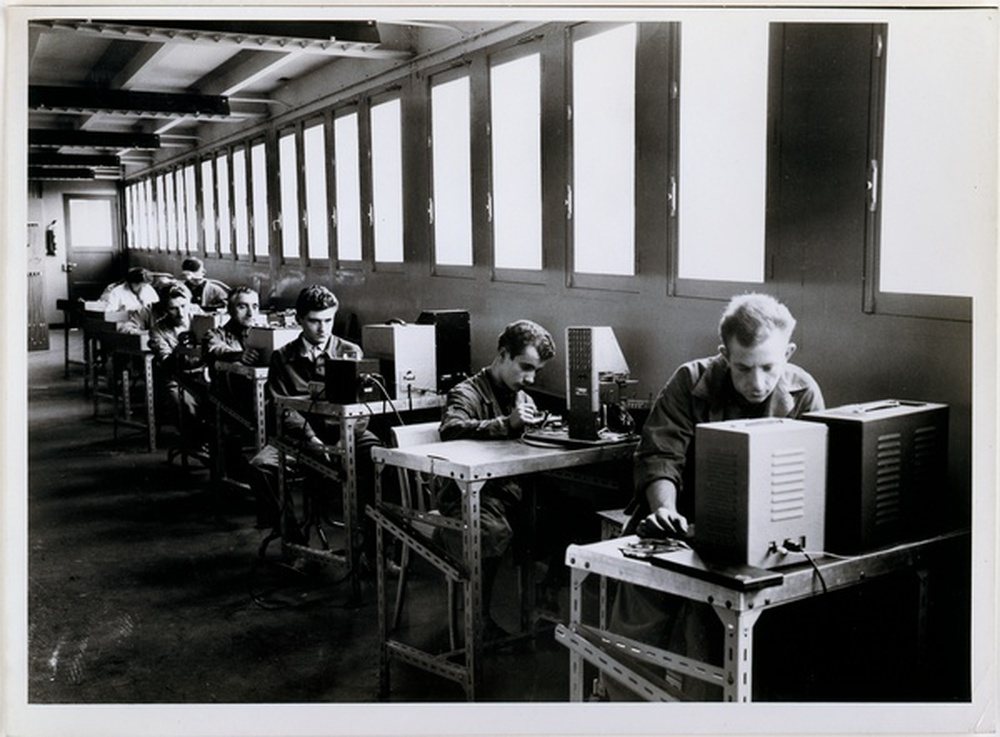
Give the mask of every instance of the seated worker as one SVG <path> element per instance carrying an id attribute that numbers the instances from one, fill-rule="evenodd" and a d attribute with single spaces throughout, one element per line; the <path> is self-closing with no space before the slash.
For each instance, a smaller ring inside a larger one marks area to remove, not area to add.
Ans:
<path id="1" fill-rule="evenodd" d="M 248 365 L 256 365 L 259 360 L 259 350 L 244 347 L 249 328 L 256 324 L 259 313 L 259 295 L 248 286 L 238 286 L 229 293 L 227 301 L 227 308 L 230 318 L 225 324 L 218 328 L 210 330 L 206 333 L 203 342 L 203 351 L 206 360 L 210 365 L 215 361 L 239 362 Z"/>
<path id="2" fill-rule="evenodd" d="M 211 312 L 226 306 L 229 287 L 221 282 L 216 280 L 207 278 L 203 262 L 195 257 L 187 257 L 182 263 L 182 271 L 181 278 L 191 292 L 193 304 L 207 312 Z"/>
<path id="3" fill-rule="evenodd" d="M 632 514 L 623 532 L 648 537 L 687 537 L 693 531 L 695 428 L 698 423 L 764 417 L 797 418 L 806 413 L 825 407 L 819 386 L 807 372 L 787 361 L 797 349 L 791 338 L 796 323 L 786 306 L 766 294 L 745 294 L 732 298 L 723 312 L 719 326 L 720 345 L 718 355 L 685 363 L 675 371 L 656 399 L 641 434 L 641 440 L 634 456 L 634 499 L 625 512 Z M 710 663 L 722 664 L 722 626 L 708 604 L 691 602 L 645 588 L 622 584 L 614 601 L 610 629 L 614 633 Z M 695 679 L 684 678 L 683 690 L 690 698 L 708 698 L 708 686 Z M 637 698 L 607 679 L 612 698 Z"/>
<path id="4" fill-rule="evenodd" d="M 455 386 L 449 391 L 439 431 L 442 440 L 518 438 L 528 427 L 542 419 L 534 402 L 523 389 L 533 384 L 537 373 L 556 355 L 552 336 L 538 324 L 528 320 L 519 320 L 506 326 L 498 338 L 497 352 L 490 365 Z M 502 632 L 490 615 L 491 596 L 501 558 L 509 545 L 513 535 L 510 519 L 522 497 L 521 482 L 516 477 L 488 481 L 481 490 L 481 526 L 483 565 L 483 603 L 488 637 L 494 637 Z M 439 493 L 438 506 L 442 515 L 457 518 L 462 516 L 462 501 L 459 488 L 450 482 Z M 461 533 L 439 530 L 438 540 L 456 558 L 462 557 Z"/>
<path id="5" fill-rule="evenodd" d="M 340 358 L 361 359 L 364 353 L 358 345 L 333 335 L 333 326 L 339 303 L 334 294 L 325 286 L 313 285 L 301 290 L 295 305 L 296 318 L 301 328 L 301 335 L 271 354 L 267 384 L 270 396 L 309 396 L 309 382 L 325 380 L 325 360 Z M 284 440 L 329 461 L 324 445 L 335 445 L 340 439 L 340 427 L 334 418 L 295 411 L 285 411 L 278 417 Z M 280 522 L 279 512 L 280 498 L 277 480 L 280 455 L 275 445 L 268 444 L 251 461 L 251 482 L 258 505 L 258 526 L 276 528 Z M 374 501 L 374 465 L 371 458 L 371 448 L 382 443 L 366 427 L 366 423 L 357 423 L 356 428 L 356 463 L 359 524 L 363 526 L 364 549 L 374 562 L 374 526 L 364 514 L 365 506 Z M 290 534 L 288 542 L 307 543 L 297 524 L 293 502 L 284 511 Z M 328 479 L 307 477 L 307 493 L 325 488 L 332 484 Z M 295 474 L 299 469 L 293 457 L 286 457 L 286 471 Z"/>
<path id="6" fill-rule="evenodd" d="M 151 286 L 152 278 L 148 271 L 141 267 L 133 267 L 127 272 L 125 280 L 108 285 L 98 300 L 104 303 L 109 311 L 115 311 L 136 312 L 153 304 L 158 301 L 158 295 L 155 289 Z"/>
<path id="7" fill-rule="evenodd" d="M 154 371 L 155 393 L 167 415 L 176 425 L 183 413 L 184 444 L 193 455 L 203 459 L 207 457 L 206 448 L 207 431 L 204 421 L 199 415 L 200 398 L 196 393 L 182 388 L 178 380 L 178 374 L 198 369 L 202 363 L 199 355 L 189 349 L 191 308 L 190 293 L 184 284 L 175 281 L 161 285 L 157 302 L 135 313 L 125 325 L 124 332 L 134 333 L 149 331 L 148 345 L 154 356 Z"/>

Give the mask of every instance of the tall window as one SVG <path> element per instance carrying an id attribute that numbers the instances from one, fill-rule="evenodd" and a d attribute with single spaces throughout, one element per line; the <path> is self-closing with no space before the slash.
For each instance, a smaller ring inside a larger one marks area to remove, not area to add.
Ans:
<path id="1" fill-rule="evenodd" d="M 754 21 L 742 16 L 730 19 L 715 17 L 684 21 L 681 42 L 680 166 L 679 175 L 678 252 L 677 276 L 682 279 L 754 282 L 764 281 L 764 231 L 767 141 L 768 57 L 768 27 L 764 19 Z"/>
<path id="2" fill-rule="evenodd" d="M 176 208 L 175 189 L 174 185 L 175 181 L 173 171 L 167 171 L 163 178 L 165 189 L 165 204 L 166 224 L 167 250 L 174 252 L 178 251 Z"/>
<path id="3" fill-rule="evenodd" d="M 473 262 L 471 208 L 470 113 L 470 84 L 468 74 L 457 78 L 432 84 L 431 93 L 432 159 L 432 204 L 435 263 L 441 265 L 471 266 Z"/>
<path id="4" fill-rule="evenodd" d="M 336 207 L 336 234 L 338 259 L 342 261 L 360 261 L 362 256 L 361 204 L 358 113 L 352 112 L 335 118 L 334 125 Z"/>
<path id="5" fill-rule="evenodd" d="M 141 248 L 148 249 L 152 247 L 149 225 L 149 179 L 145 179 L 137 184 L 136 198 L 137 200 L 137 214 L 138 218 L 137 227 L 137 236 L 139 244 Z"/>
<path id="6" fill-rule="evenodd" d="M 201 182 L 203 226 L 205 253 L 212 254 L 216 252 L 216 222 L 214 192 L 215 190 L 213 168 L 213 160 L 209 158 L 202 161 L 201 166 Z"/>
<path id="7" fill-rule="evenodd" d="M 169 250 L 169 245 L 167 237 L 166 199 L 165 184 L 165 176 L 161 173 L 155 178 L 155 219 L 158 241 L 158 249 Z"/>
<path id="8" fill-rule="evenodd" d="M 233 200 L 232 206 L 234 222 L 235 244 L 235 251 L 237 255 L 247 255 L 249 251 L 249 230 L 247 200 L 247 183 L 246 150 L 241 146 L 233 150 L 232 158 Z"/>
<path id="9" fill-rule="evenodd" d="M 232 236 L 230 206 L 230 190 L 229 157 L 228 152 L 223 151 L 218 154 L 216 160 L 218 203 L 219 240 L 219 250 L 221 255 L 229 255 L 232 251 Z"/>
<path id="10" fill-rule="evenodd" d="M 494 267 L 499 268 L 541 270 L 542 264 L 541 163 L 540 127 L 541 104 L 540 87 L 540 54 L 534 54 L 495 64 L 490 69 L 490 86 L 492 169 L 491 214 L 493 227 Z"/>
<path id="11" fill-rule="evenodd" d="M 125 189 L 125 203 L 127 243 L 129 248 L 135 248 L 137 244 L 135 229 L 136 220 L 135 203 L 135 184 L 128 184 Z"/>
<path id="12" fill-rule="evenodd" d="M 931 24 L 922 16 L 893 18 L 885 47 L 885 113 L 883 166 L 869 173 L 882 195 L 871 202 L 871 209 L 881 208 L 879 284 L 880 292 L 959 297 L 975 295 L 985 276 L 982 255 L 995 248 L 997 90 L 988 80 L 995 78 L 997 55 L 995 24 L 984 23 L 981 13 L 956 11 L 936 14 Z"/>
<path id="13" fill-rule="evenodd" d="M 290 131 L 281 135 L 279 139 L 279 167 L 282 255 L 286 258 L 299 258 L 299 214 L 297 150 L 295 132 Z"/>
<path id="14" fill-rule="evenodd" d="M 578 273 L 624 275 L 635 275 L 634 213 L 635 209 L 635 65 L 637 29 L 634 23 L 588 35 L 576 34 L 572 46 L 572 191 L 570 196 L 573 240 L 573 270 Z"/>
<path id="15" fill-rule="evenodd" d="M 329 258 L 329 231 L 328 222 L 326 132 L 325 124 L 321 121 L 305 128 L 303 134 L 306 221 L 307 233 L 307 253 L 311 260 Z"/>
<path id="16" fill-rule="evenodd" d="M 198 232 L 197 191 L 197 184 L 196 180 L 197 172 L 194 164 L 190 164 L 184 167 L 185 195 L 187 215 L 187 252 L 190 253 L 199 251 Z"/>
<path id="17" fill-rule="evenodd" d="M 176 204 L 176 222 L 177 244 L 178 251 L 186 251 L 188 247 L 187 240 L 187 221 L 188 217 L 187 208 L 187 202 L 184 184 L 184 172 L 183 168 L 176 168 L 173 173 Z"/>
<path id="18" fill-rule="evenodd" d="M 395 98 L 371 106 L 373 209 L 371 215 L 374 231 L 375 261 L 385 263 L 403 263 L 402 153 L 400 103 L 399 99 Z"/>
<path id="19" fill-rule="evenodd" d="M 266 157 L 266 148 L 263 142 L 252 144 L 251 151 L 252 220 L 253 224 L 253 253 L 255 257 L 267 257 L 269 253 L 269 244 L 270 222 L 268 210 L 268 187 Z"/>

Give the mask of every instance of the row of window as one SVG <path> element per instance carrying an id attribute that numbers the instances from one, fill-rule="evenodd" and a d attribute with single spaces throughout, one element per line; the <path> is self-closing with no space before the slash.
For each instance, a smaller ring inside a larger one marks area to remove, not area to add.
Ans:
<path id="1" fill-rule="evenodd" d="M 543 66 L 551 61 L 538 38 L 430 76 L 427 97 L 428 182 L 416 186 L 404 176 L 404 144 L 417 145 L 404 125 L 404 99 L 398 86 L 278 129 L 273 139 L 252 139 L 126 185 L 127 235 L 132 248 L 261 259 L 277 253 L 286 263 L 397 264 L 404 260 L 405 205 L 422 209 L 413 192 L 426 192 L 426 222 L 433 262 L 439 273 L 473 266 L 475 253 L 489 253 L 495 272 L 539 273 L 544 269 L 543 218 L 566 218 L 568 269 L 574 276 L 631 277 L 639 270 L 636 245 L 637 219 L 648 216 L 638 203 L 654 200 L 670 215 L 662 241 L 673 249 L 671 271 L 677 279 L 759 283 L 764 280 L 765 187 L 767 176 L 768 22 L 726 24 L 715 18 L 709 23 L 685 20 L 682 48 L 677 24 L 581 24 L 568 29 L 566 52 L 566 127 L 558 136 L 567 169 L 562 193 L 543 192 L 543 78 Z M 901 228 L 896 213 L 920 197 L 906 188 L 927 187 L 928 176 L 899 179 L 895 172 L 928 159 L 924 147 L 905 147 L 915 108 L 953 130 L 982 115 L 981 94 L 951 95 L 955 83 L 911 94 L 915 74 L 926 67 L 922 41 L 932 29 L 895 24 L 891 27 L 897 50 L 888 63 L 887 156 L 882 169 L 904 201 L 889 193 L 879 246 L 880 281 L 892 291 L 932 294 L 970 294 L 975 258 L 948 258 L 937 240 L 928 244 L 922 272 L 913 272 L 913 227 Z M 983 208 L 965 189 L 956 189 L 956 204 L 968 217 L 941 218 L 931 207 L 918 210 L 923 229 L 963 226 L 969 237 L 954 240 L 959 248 L 981 234 L 965 225 Z M 927 164 L 947 175 L 963 176 L 981 154 L 961 147 L 957 156 L 940 156 Z M 965 53 L 963 64 L 980 65 L 989 47 L 955 42 Z M 956 38 L 969 38 L 968 18 L 940 20 Z M 663 119 L 637 121 L 636 114 L 656 108 Z M 677 73 L 669 68 L 673 44 L 683 61 Z M 948 96 L 948 106 L 928 104 L 929 93 Z M 646 180 L 636 176 L 641 157 L 653 157 L 645 163 Z M 643 135 L 663 139 L 644 149 Z M 878 170 L 868 186 L 883 189 Z M 546 135 L 546 158 L 556 144 Z M 665 44 L 664 28 L 677 32 Z M 477 183 L 486 171 L 485 194 Z M 647 64 L 639 76 L 638 56 Z M 481 250 L 474 240 L 489 240 Z"/>
<path id="2" fill-rule="evenodd" d="M 129 242 L 133 248 L 257 258 L 267 257 L 271 237 L 278 239 L 283 260 L 319 261 L 333 257 L 339 263 L 361 262 L 368 229 L 375 263 L 400 263 L 403 259 L 403 132 L 400 94 L 389 93 L 361 108 L 355 105 L 277 131 L 277 177 L 270 178 L 265 140 L 242 143 L 204 158 L 126 185 L 126 217 Z M 637 25 L 630 24 L 581 36 L 573 42 L 573 177 L 565 205 L 572 214 L 575 270 L 582 273 L 634 275 L 636 266 L 634 242 L 635 184 L 635 72 Z M 541 271 L 543 267 L 542 232 L 542 57 L 539 50 L 496 56 L 489 66 L 491 186 L 483 215 L 491 226 L 493 265 L 498 269 Z M 430 194 L 427 213 L 433 239 L 435 264 L 447 268 L 473 265 L 472 77 L 467 69 L 434 76 L 430 86 Z M 277 217 L 268 217 L 268 187 L 277 186 Z"/>

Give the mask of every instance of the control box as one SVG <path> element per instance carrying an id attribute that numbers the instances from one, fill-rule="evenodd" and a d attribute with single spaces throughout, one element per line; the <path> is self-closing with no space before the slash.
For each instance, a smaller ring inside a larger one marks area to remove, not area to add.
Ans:
<path id="1" fill-rule="evenodd" d="M 625 397 L 620 395 L 620 389 L 627 386 L 633 386 L 635 382 L 628 379 L 629 369 L 612 328 L 607 326 L 566 327 L 566 392 L 568 433 L 570 438 L 586 440 L 596 440 L 601 430 L 607 426 L 606 407 L 612 403 L 617 403 Z"/>
<path id="2" fill-rule="evenodd" d="M 926 533 L 933 533 L 935 511 L 941 508 L 936 500 L 946 490 L 949 408 L 946 404 L 889 399 L 848 405 L 807 414 L 802 420 L 823 423 L 829 430 L 829 460 L 827 482 L 827 547 L 831 552 L 854 553 L 888 545 Z"/>
<path id="3" fill-rule="evenodd" d="M 705 560 L 767 568 L 805 560 L 800 556 L 790 556 L 778 550 L 788 541 L 806 550 L 823 550 L 826 483 L 827 429 L 819 423 L 780 418 L 763 418 L 697 424 L 695 431 L 695 534 L 693 546 Z"/>
<path id="4" fill-rule="evenodd" d="M 325 380 L 325 400 L 335 404 L 349 404 L 379 401 L 384 398 L 378 384 L 383 379 L 379 374 L 379 361 L 365 357 L 364 359 L 327 359 L 324 364 Z"/>
<path id="5" fill-rule="evenodd" d="M 437 374 L 437 391 L 443 394 L 466 378 L 471 375 L 471 332 L 469 311 L 454 309 L 444 310 L 424 310 L 418 317 L 416 323 L 420 325 L 434 325 L 435 335 Z"/>
<path id="6" fill-rule="evenodd" d="M 379 360 L 380 373 L 385 379 L 390 399 L 404 399 L 412 393 L 436 393 L 438 378 L 435 341 L 435 325 L 394 324 L 366 325 L 362 327 L 362 345 L 366 357 Z"/>

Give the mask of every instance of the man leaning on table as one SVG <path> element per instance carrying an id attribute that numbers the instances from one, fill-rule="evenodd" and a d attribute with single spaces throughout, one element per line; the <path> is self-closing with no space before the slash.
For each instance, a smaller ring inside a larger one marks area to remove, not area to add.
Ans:
<path id="1" fill-rule="evenodd" d="M 687 538 L 692 531 L 694 503 L 694 429 L 698 423 L 764 417 L 796 418 L 825 407 L 818 383 L 805 370 L 788 362 L 797 348 L 791 339 L 796 322 L 787 307 L 769 295 L 752 293 L 734 297 L 725 308 L 719 324 L 719 354 L 682 364 L 673 374 L 657 398 L 642 431 L 640 444 L 634 456 L 634 499 L 626 510 L 631 515 L 624 533 Z M 722 664 L 720 624 L 708 604 L 687 601 L 649 589 L 623 584 L 614 602 L 610 626 L 611 632 L 700 660 Z M 703 699 L 711 697 L 701 680 L 684 678 L 682 687 L 675 678 L 672 682 L 690 698 Z M 609 681 L 607 685 L 612 699 L 635 698 L 630 692 Z"/>
<path id="2" fill-rule="evenodd" d="M 490 365 L 452 388 L 447 397 L 440 433 L 442 440 L 518 438 L 528 426 L 537 422 L 540 415 L 533 400 L 523 389 L 534 384 L 536 374 L 555 356 L 555 345 L 548 331 L 531 320 L 518 320 L 506 326 L 498 338 L 497 351 Z M 491 595 L 501 558 L 509 545 L 513 535 L 510 519 L 522 497 L 521 485 L 517 477 L 487 481 L 481 492 L 481 534 L 483 558 L 483 602 L 487 638 L 500 634 L 501 630 L 490 616 Z M 454 483 L 449 483 L 440 492 L 438 502 L 441 513 L 450 517 L 460 518 L 462 508 L 460 491 Z M 462 553 L 461 533 L 439 530 L 439 540 L 452 555 L 460 557 Z"/>

